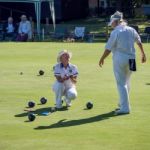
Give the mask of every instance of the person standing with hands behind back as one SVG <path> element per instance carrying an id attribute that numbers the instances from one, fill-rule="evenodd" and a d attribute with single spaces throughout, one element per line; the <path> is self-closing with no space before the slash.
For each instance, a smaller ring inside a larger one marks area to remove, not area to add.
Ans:
<path id="1" fill-rule="evenodd" d="M 116 109 L 115 113 L 116 115 L 125 114 L 129 114 L 130 112 L 129 96 L 130 86 L 130 78 L 132 71 L 136 71 L 135 50 L 134 46 L 134 42 L 136 42 L 141 52 L 141 62 L 144 63 L 146 62 L 146 57 L 141 41 L 140 37 L 136 31 L 136 30 L 128 26 L 127 25 L 125 21 L 123 19 L 123 15 L 121 12 L 117 11 L 111 16 L 109 25 L 111 25 L 114 29 L 111 33 L 110 37 L 105 47 L 105 50 L 99 61 L 99 65 L 101 68 L 104 63 L 105 58 L 112 52 L 113 54 L 113 69 L 116 80 L 118 90 L 119 94 L 119 104 L 120 108 Z"/>

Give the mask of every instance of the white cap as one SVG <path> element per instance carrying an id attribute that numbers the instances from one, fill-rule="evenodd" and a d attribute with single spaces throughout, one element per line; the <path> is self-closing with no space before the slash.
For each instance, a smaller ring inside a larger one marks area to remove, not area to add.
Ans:
<path id="1" fill-rule="evenodd" d="M 72 53 L 68 52 L 68 50 L 63 50 L 59 52 L 57 57 L 57 61 L 59 64 L 61 56 L 64 54 L 68 54 L 69 56 L 69 60 L 72 56 Z"/>
<path id="2" fill-rule="evenodd" d="M 113 22 L 117 20 L 122 21 L 123 21 L 123 13 L 122 12 L 116 11 L 112 16 L 111 14 L 110 21 L 108 24 L 108 26 L 111 26 Z"/>

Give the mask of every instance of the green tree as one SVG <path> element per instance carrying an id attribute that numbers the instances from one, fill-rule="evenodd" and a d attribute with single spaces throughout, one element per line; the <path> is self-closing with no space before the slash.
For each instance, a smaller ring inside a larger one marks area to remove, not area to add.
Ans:
<path id="1" fill-rule="evenodd" d="M 131 0 L 132 2 L 133 7 L 136 8 L 140 7 L 144 4 L 150 4 L 150 1 L 148 0 Z"/>
<path id="2" fill-rule="evenodd" d="M 117 4 L 116 2 L 117 6 L 116 4 L 116 9 L 121 11 L 124 12 L 125 15 L 127 16 L 134 17 L 135 15 L 135 10 L 136 8 L 140 8 L 143 4 L 150 4 L 150 0 L 117 0 Z"/>

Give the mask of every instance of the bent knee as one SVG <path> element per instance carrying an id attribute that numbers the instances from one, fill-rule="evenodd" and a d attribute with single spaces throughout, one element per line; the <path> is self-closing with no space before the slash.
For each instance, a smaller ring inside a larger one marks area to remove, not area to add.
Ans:
<path id="1" fill-rule="evenodd" d="M 64 87 L 63 83 L 57 82 L 53 85 L 53 90 L 56 92 L 60 90 L 63 90 L 64 88 Z"/>
<path id="2" fill-rule="evenodd" d="M 77 97 L 77 92 L 72 92 L 68 91 L 67 94 L 67 98 L 70 99 L 76 99 Z"/>

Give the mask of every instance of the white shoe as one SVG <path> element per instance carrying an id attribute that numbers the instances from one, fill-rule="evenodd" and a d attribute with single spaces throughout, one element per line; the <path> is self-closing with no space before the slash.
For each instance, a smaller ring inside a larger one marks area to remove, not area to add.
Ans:
<path id="1" fill-rule="evenodd" d="M 65 98 L 66 105 L 67 107 L 71 107 L 71 105 L 72 105 L 70 100 L 66 99 Z"/>
<path id="2" fill-rule="evenodd" d="M 67 108 L 68 107 L 71 107 L 72 104 L 70 103 L 66 103 Z"/>
<path id="3" fill-rule="evenodd" d="M 123 111 L 119 109 L 120 110 L 116 110 L 115 113 L 115 115 L 121 115 L 130 114 L 130 112 L 128 111 Z"/>
<path id="4" fill-rule="evenodd" d="M 56 109 L 60 109 L 63 108 L 62 105 L 57 106 L 56 104 Z"/>

